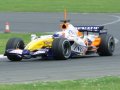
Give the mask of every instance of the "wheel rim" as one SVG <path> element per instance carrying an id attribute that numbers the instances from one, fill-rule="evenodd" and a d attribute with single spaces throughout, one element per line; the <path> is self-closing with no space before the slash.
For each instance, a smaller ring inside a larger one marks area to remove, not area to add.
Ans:
<path id="1" fill-rule="evenodd" d="M 68 41 L 65 41 L 63 45 L 63 53 L 66 58 L 70 58 L 69 57 L 71 53 L 70 48 L 71 50 L 70 45 Z"/>
<path id="2" fill-rule="evenodd" d="M 22 43 L 18 42 L 16 46 L 16 50 L 17 48 L 22 49 L 25 47 L 23 47 L 23 43 L 21 42 Z"/>

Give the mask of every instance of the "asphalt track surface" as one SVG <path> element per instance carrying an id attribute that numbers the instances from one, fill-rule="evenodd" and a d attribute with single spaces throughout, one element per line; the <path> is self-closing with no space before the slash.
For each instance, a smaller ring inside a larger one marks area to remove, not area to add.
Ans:
<path id="1" fill-rule="evenodd" d="M 12 62 L 5 58 L 0 58 L 0 83 L 21 82 L 40 81 L 59 80 L 70 80 L 84 78 L 91 78 L 105 76 L 109 76 L 113 75 L 118 76 L 120 75 L 120 41 L 119 43 L 120 37 L 120 14 L 118 13 L 114 14 L 110 13 L 108 14 L 104 13 L 100 14 L 100 13 L 95 14 L 91 14 L 83 13 L 85 14 L 75 13 L 69 13 L 68 17 L 74 25 L 105 25 L 105 28 L 108 29 L 108 32 L 113 35 L 116 39 L 116 49 L 113 56 L 109 57 L 100 57 L 96 54 L 91 56 L 77 58 L 73 58 L 68 60 L 43 60 L 39 59 L 23 60 L 20 62 Z M 59 22 L 62 18 L 63 20 L 63 13 L 0 13 L 0 32 L 4 32 L 4 26 L 7 21 L 10 23 L 10 28 L 12 32 L 49 32 L 58 31 L 59 29 Z"/>

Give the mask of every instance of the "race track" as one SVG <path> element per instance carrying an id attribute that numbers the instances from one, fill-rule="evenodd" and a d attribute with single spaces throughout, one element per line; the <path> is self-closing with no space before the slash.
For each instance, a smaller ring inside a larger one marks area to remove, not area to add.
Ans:
<path id="1" fill-rule="evenodd" d="M 8 59 L 4 58 L 0 58 L 0 83 L 20 82 L 39 81 L 58 80 L 66 80 L 70 79 L 70 80 L 83 78 L 102 77 L 100 76 L 120 75 L 120 41 L 119 43 L 120 37 L 120 14 L 103 14 L 105 13 L 100 14 L 100 13 L 95 14 L 91 14 L 83 13 L 85 14 L 73 13 L 69 13 L 68 17 L 74 25 L 105 25 L 105 28 L 109 30 L 107 31 L 112 34 L 115 38 L 116 44 L 116 49 L 113 56 L 111 57 L 100 57 L 97 55 L 88 56 L 86 57 L 74 58 L 67 60 L 42 60 L 38 59 L 24 60 L 20 62 L 10 62 Z M 3 32 L 4 28 L 4 24 L 8 21 L 10 24 L 10 28 L 12 32 L 49 32 L 58 31 L 59 29 L 59 22 L 62 18 L 63 20 L 63 13 L 0 13 L 0 32 Z"/>

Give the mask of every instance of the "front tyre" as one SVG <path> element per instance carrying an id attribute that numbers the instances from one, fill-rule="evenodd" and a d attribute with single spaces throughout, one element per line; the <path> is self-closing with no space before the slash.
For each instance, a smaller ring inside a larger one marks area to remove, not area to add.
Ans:
<path id="1" fill-rule="evenodd" d="M 16 55 L 12 55 L 8 53 L 7 54 L 7 50 L 12 49 L 24 49 L 24 43 L 22 39 L 20 38 L 10 38 L 7 43 L 6 46 L 6 51 L 5 49 L 6 52 L 5 53 L 8 59 L 12 61 L 21 61 L 22 60 L 22 56 Z"/>
<path id="2" fill-rule="evenodd" d="M 55 38 L 52 44 L 52 48 L 53 54 L 54 59 L 61 60 L 65 60 L 69 58 L 71 54 L 71 47 L 70 43 L 67 39 L 63 38 Z"/>
<path id="3" fill-rule="evenodd" d="M 100 35 L 101 41 L 101 42 L 97 52 L 98 52 L 99 56 L 112 56 L 115 48 L 115 41 L 113 36 L 109 34 L 102 34 Z"/>

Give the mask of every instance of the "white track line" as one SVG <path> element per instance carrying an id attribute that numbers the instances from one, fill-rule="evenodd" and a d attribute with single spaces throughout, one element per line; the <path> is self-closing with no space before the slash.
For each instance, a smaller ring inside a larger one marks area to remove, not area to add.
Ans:
<path id="1" fill-rule="evenodd" d="M 1 54 L 0 57 L 0 59 L 5 58 L 7 57 Z"/>
<path id="2" fill-rule="evenodd" d="M 113 38 L 115 39 L 115 44 L 116 44 L 120 41 L 116 38 Z"/>
<path id="3" fill-rule="evenodd" d="M 108 15 L 116 18 L 117 18 L 117 20 L 110 22 L 102 24 L 101 23 L 100 26 L 110 25 L 120 22 L 120 16 L 114 15 Z M 117 44 L 120 40 L 119 41 L 116 37 L 115 39 L 115 44 Z M 98 25 L 98 26 L 99 26 L 99 25 Z"/>
<path id="4" fill-rule="evenodd" d="M 110 22 L 103 24 L 100 25 L 102 26 L 114 24 L 120 22 L 120 16 L 114 15 L 108 15 L 116 18 L 117 18 L 117 20 Z"/>

